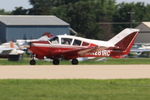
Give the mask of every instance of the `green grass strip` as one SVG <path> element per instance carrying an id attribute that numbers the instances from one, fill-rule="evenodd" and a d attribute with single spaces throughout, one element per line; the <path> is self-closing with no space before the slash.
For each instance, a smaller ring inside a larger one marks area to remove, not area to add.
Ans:
<path id="1" fill-rule="evenodd" d="M 69 80 L 0 80 L 0 100 L 148 100 L 150 97 L 150 80 L 148 79 L 127 80 L 76 80 L 71 80 L 67 79 Z"/>

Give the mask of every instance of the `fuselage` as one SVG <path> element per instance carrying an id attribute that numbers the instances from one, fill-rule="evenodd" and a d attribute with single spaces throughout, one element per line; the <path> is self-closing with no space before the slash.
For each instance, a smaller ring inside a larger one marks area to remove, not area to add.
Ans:
<path id="1" fill-rule="evenodd" d="M 53 58 L 58 58 L 71 59 L 79 57 L 112 57 L 110 56 L 116 57 L 120 56 L 124 52 L 121 52 L 112 44 L 106 41 L 102 41 L 89 39 L 73 36 L 67 35 L 59 35 L 55 37 L 50 39 L 51 40 L 43 41 L 38 41 L 32 42 L 32 46 L 30 48 L 31 51 L 35 54 L 37 58 L 42 59 L 45 57 L 55 59 Z M 90 50 L 94 48 L 95 48 L 97 49 L 92 50 Z M 106 49 L 101 48 L 102 47 L 105 47 Z M 80 50 L 82 50 L 81 53 L 80 55 Z M 89 53 L 84 53 L 84 52 L 88 52 Z M 78 52 L 77 54 L 76 52 L 77 50 Z M 97 47 L 100 47 L 100 48 L 96 48 Z M 71 52 L 72 51 L 73 51 L 75 52 Z M 69 53 L 64 53 L 67 52 Z"/>

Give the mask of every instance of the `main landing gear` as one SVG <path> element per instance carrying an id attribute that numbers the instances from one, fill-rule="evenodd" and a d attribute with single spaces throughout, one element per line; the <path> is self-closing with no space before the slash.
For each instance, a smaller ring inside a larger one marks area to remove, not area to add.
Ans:
<path id="1" fill-rule="evenodd" d="M 59 65 L 60 64 L 60 60 L 58 59 L 53 59 L 53 65 Z"/>
<path id="2" fill-rule="evenodd" d="M 58 59 L 53 59 L 53 65 L 59 65 L 60 64 L 60 60 Z M 79 63 L 77 59 L 72 59 L 71 61 L 72 65 L 77 65 Z"/>
<path id="3" fill-rule="evenodd" d="M 71 65 L 77 65 L 79 63 L 77 59 L 72 59 L 71 63 L 73 64 Z"/>
<path id="4" fill-rule="evenodd" d="M 36 61 L 33 59 L 31 60 L 30 61 L 30 65 L 36 65 Z"/>

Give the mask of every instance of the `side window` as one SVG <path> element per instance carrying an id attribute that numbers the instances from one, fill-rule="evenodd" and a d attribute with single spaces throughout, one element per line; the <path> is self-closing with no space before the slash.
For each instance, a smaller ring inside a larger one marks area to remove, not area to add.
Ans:
<path id="1" fill-rule="evenodd" d="M 72 41 L 72 39 L 68 38 L 62 38 L 61 40 L 61 44 L 70 45 Z"/>
<path id="2" fill-rule="evenodd" d="M 53 37 L 55 38 L 50 39 L 50 42 L 53 44 L 59 44 L 58 40 L 59 42 L 58 37 Z"/>
<path id="3" fill-rule="evenodd" d="M 81 45 L 81 41 L 80 40 L 76 40 L 75 38 L 73 45 L 80 46 Z"/>
<path id="4" fill-rule="evenodd" d="M 84 42 L 83 41 L 82 46 L 88 46 L 90 44 L 86 42 Z"/>

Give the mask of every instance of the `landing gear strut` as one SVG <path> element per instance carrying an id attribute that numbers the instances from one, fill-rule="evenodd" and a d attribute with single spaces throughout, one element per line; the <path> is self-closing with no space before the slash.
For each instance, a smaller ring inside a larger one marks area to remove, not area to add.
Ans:
<path id="1" fill-rule="evenodd" d="M 36 65 L 36 61 L 34 59 L 35 55 L 33 53 L 31 57 L 32 57 L 32 60 L 30 60 L 30 65 Z"/>
<path id="2" fill-rule="evenodd" d="M 54 59 L 53 62 L 54 65 L 59 65 L 60 63 L 59 59 Z"/>
<path id="3" fill-rule="evenodd" d="M 71 63 L 73 64 L 71 65 L 77 65 L 79 63 L 77 59 L 72 59 Z"/>

